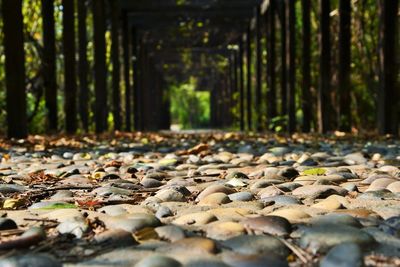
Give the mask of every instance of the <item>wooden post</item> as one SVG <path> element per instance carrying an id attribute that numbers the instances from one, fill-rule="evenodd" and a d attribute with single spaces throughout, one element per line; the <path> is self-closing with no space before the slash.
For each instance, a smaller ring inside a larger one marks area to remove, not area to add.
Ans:
<path id="1" fill-rule="evenodd" d="M 3 40 L 4 44 L 5 60 L 6 88 L 6 98 L 8 137 L 11 138 L 25 138 L 27 135 L 27 117 L 26 110 L 27 106 L 26 102 L 24 54 L 23 28 L 22 5 L 22 0 L 2 0 L 2 7 L 3 29 L 4 36 Z"/>
<path id="2" fill-rule="evenodd" d="M 302 0 L 302 30 L 303 36 L 302 41 L 302 97 L 301 99 L 303 115 L 302 132 L 306 133 L 310 132 L 311 128 L 312 113 L 312 101 L 311 90 L 311 71 L 310 67 L 311 59 L 311 53 L 310 49 L 311 43 L 311 35 L 310 12 L 310 0 Z"/>
<path id="3" fill-rule="evenodd" d="M 243 36 L 240 36 L 239 41 L 239 63 L 238 61 L 239 69 L 239 81 L 240 109 L 240 130 L 244 132 L 245 126 L 244 106 L 244 97 L 245 99 L 244 92 L 244 69 L 243 62 L 244 52 L 243 45 L 244 47 L 243 40 Z"/>
<path id="4" fill-rule="evenodd" d="M 338 77 L 339 99 L 339 129 L 343 131 L 349 132 L 351 129 L 351 101 L 350 96 L 351 86 L 350 82 L 351 62 L 351 28 L 350 30 L 351 22 L 351 0 L 340 0 L 339 5 L 339 17 L 340 21 L 339 40 L 339 62 Z"/>
<path id="5" fill-rule="evenodd" d="M 276 75 L 275 71 L 276 65 L 276 55 L 275 44 L 276 40 L 275 35 L 275 13 L 276 9 L 275 4 L 276 4 L 275 0 L 271 0 L 267 12 L 265 16 L 266 22 L 266 31 L 267 65 L 267 83 L 268 87 L 267 92 L 267 130 L 271 124 L 272 119 L 277 116 L 276 90 Z"/>
<path id="6" fill-rule="evenodd" d="M 398 75 L 398 70 L 396 62 L 396 56 L 399 51 L 396 52 L 396 41 L 397 31 L 396 31 L 398 20 L 397 15 L 399 4 L 399 0 L 379 0 L 380 18 L 379 41 L 379 73 L 380 87 L 378 93 L 378 128 L 380 134 L 389 134 L 398 135 L 398 131 L 399 93 L 399 88 L 397 79 Z"/>
<path id="7" fill-rule="evenodd" d="M 331 123 L 330 120 L 329 108 L 331 87 L 331 69 L 330 64 L 331 58 L 330 29 L 330 0 L 319 0 L 320 8 L 320 30 L 319 34 L 320 52 L 320 60 L 319 81 L 318 104 L 318 111 L 319 119 L 318 117 L 319 131 L 321 133 L 325 133 L 330 130 Z"/>
<path id="8" fill-rule="evenodd" d="M 83 0 L 78 1 L 78 24 L 79 62 L 78 67 L 79 71 L 78 75 L 79 81 L 79 110 L 80 116 L 82 123 L 83 129 L 87 132 L 89 129 L 89 99 L 88 76 L 88 68 L 89 70 L 87 55 L 87 30 L 86 26 L 87 10 L 87 1 Z"/>
<path id="9" fill-rule="evenodd" d="M 295 58 L 296 54 L 295 43 L 296 42 L 295 35 L 295 25 L 296 21 L 295 12 L 295 1 L 291 0 L 288 0 L 286 7 L 287 17 L 287 31 L 288 35 L 287 44 L 287 89 L 288 107 L 287 105 L 288 117 L 288 132 L 292 133 L 296 131 L 296 119 L 295 96 L 295 77 L 296 79 L 295 70 Z"/>
<path id="10" fill-rule="evenodd" d="M 255 19 L 256 23 L 255 28 L 255 41 L 256 63 L 256 87 L 255 98 L 256 121 L 256 130 L 261 132 L 262 128 L 262 111 L 261 107 L 262 93 L 262 75 L 261 71 L 262 65 L 262 59 L 261 36 L 261 27 L 260 8 L 258 5 L 255 9 Z"/>
<path id="11" fill-rule="evenodd" d="M 119 41 L 120 33 L 119 35 L 120 27 L 120 13 L 119 0 L 109 0 L 110 7 L 111 11 L 111 34 L 112 44 L 111 48 L 112 60 L 112 85 L 113 107 L 114 129 L 117 130 L 122 130 L 121 104 L 120 79 L 120 46 Z"/>
<path id="12" fill-rule="evenodd" d="M 65 100 L 64 104 L 65 118 L 65 125 L 67 133 L 72 134 L 76 132 L 77 126 L 77 107 L 76 103 L 77 97 L 76 93 L 77 89 L 76 78 L 76 69 L 75 46 L 75 23 L 74 25 L 75 14 L 74 1 L 70 0 L 62 0 L 63 12 L 63 43 L 64 65 L 64 82 Z"/>
<path id="13" fill-rule="evenodd" d="M 107 96 L 106 73 L 106 60 L 105 56 L 106 51 L 105 36 L 105 5 L 104 0 L 96 0 L 92 1 L 93 7 L 93 15 L 94 37 L 94 61 L 95 89 L 95 94 L 96 98 L 95 103 L 95 114 L 96 132 L 99 133 L 103 132 L 107 130 L 107 116 L 108 112 L 107 105 Z"/>
<path id="14" fill-rule="evenodd" d="M 246 40 L 246 50 L 247 48 L 246 54 L 247 74 L 247 124 L 248 130 L 251 131 L 252 129 L 252 80 L 251 67 L 252 63 L 251 56 L 251 33 L 250 26 L 247 31 Z"/>
<path id="15" fill-rule="evenodd" d="M 130 37 L 129 39 L 130 34 L 127 15 L 124 11 L 123 18 L 123 51 L 124 71 L 124 75 L 125 97 L 125 131 L 132 131 L 132 109 L 131 105 L 132 101 L 132 97 L 131 92 L 132 92 L 130 74 Z"/>
<path id="16" fill-rule="evenodd" d="M 41 4 L 43 23 L 43 45 L 42 68 L 44 84 L 45 98 L 45 103 L 47 111 L 47 127 L 50 132 L 57 132 L 58 122 L 57 95 L 56 70 L 55 32 L 54 5 L 54 0 L 42 0 Z"/>
<path id="17" fill-rule="evenodd" d="M 286 52 L 286 0 L 281 0 L 280 3 L 280 13 L 279 11 L 280 19 L 280 33 L 281 45 L 280 49 L 281 59 L 281 78 L 280 82 L 281 86 L 281 115 L 283 116 L 287 115 L 287 77 Z"/>
<path id="18" fill-rule="evenodd" d="M 140 59 L 140 55 L 138 52 L 138 43 L 137 30 L 133 27 L 131 32 L 132 36 L 131 42 L 132 56 L 133 79 L 133 100 L 134 106 L 133 104 L 134 116 L 134 129 L 139 131 L 140 127 L 140 111 L 141 107 L 140 94 L 139 89 L 140 91 L 140 78 L 141 76 L 139 75 L 140 71 L 139 67 Z"/>

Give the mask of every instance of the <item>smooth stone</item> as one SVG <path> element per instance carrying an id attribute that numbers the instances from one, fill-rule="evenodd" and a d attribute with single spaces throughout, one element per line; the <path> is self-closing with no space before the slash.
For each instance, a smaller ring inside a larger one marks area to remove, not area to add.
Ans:
<path id="1" fill-rule="evenodd" d="M 287 167 L 280 169 L 277 173 L 278 176 L 284 177 L 288 179 L 292 179 L 298 176 L 299 174 L 299 173 L 295 168 L 291 167 Z"/>
<path id="2" fill-rule="evenodd" d="M 394 178 L 390 175 L 385 173 L 384 174 L 380 173 L 372 173 L 365 179 L 360 183 L 369 185 L 372 184 L 375 180 L 382 179 L 392 179 Z"/>
<path id="3" fill-rule="evenodd" d="M 228 196 L 231 201 L 250 201 L 254 199 L 254 197 L 252 193 L 248 192 L 239 192 L 228 195 Z"/>
<path id="4" fill-rule="evenodd" d="M 347 154 L 344 158 L 345 163 L 349 165 L 359 165 L 367 163 L 367 160 L 362 153 L 357 152 L 355 153 Z"/>
<path id="5" fill-rule="evenodd" d="M 5 230 L 17 229 L 18 227 L 14 220 L 7 218 L 0 218 L 0 231 Z"/>
<path id="6" fill-rule="evenodd" d="M 185 201 L 185 195 L 180 192 L 174 189 L 163 189 L 156 194 L 155 197 L 161 200 L 163 201 L 161 202 L 181 202 Z"/>
<path id="7" fill-rule="evenodd" d="M 397 182 L 394 182 L 390 184 L 385 188 L 393 193 L 400 193 L 400 181 L 395 181 Z"/>
<path id="8" fill-rule="evenodd" d="M 223 261 L 230 266 L 235 267 L 258 267 L 262 266 L 285 267 L 289 267 L 289 266 L 286 260 L 280 259 L 271 255 L 256 255 L 258 254 L 250 255 L 246 255 L 234 253 L 224 253 L 222 256 Z"/>
<path id="9" fill-rule="evenodd" d="M 400 216 L 394 216 L 396 217 L 391 217 L 387 219 L 381 224 L 379 225 L 379 229 L 386 233 L 397 237 L 400 238 Z"/>
<path id="10" fill-rule="evenodd" d="M 324 185 L 308 185 L 297 188 L 291 193 L 296 196 L 303 196 L 319 198 L 324 197 L 328 197 L 329 195 L 336 194 L 343 196 L 347 195 L 347 190 L 343 188 L 338 186 Z"/>
<path id="11" fill-rule="evenodd" d="M 241 172 L 233 171 L 235 172 L 231 172 L 224 178 L 228 180 L 235 178 L 244 179 L 248 179 L 248 176 L 245 174 Z"/>
<path id="12" fill-rule="evenodd" d="M 301 204 L 300 200 L 295 197 L 291 196 L 284 195 L 281 195 L 277 196 L 270 197 L 264 198 L 262 198 L 259 200 L 267 205 L 274 205 L 272 204 L 279 205 L 288 205 Z"/>
<path id="13" fill-rule="evenodd" d="M 114 195 L 118 195 L 127 196 L 132 195 L 132 191 L 130 190 L 120 188 L 112 186 L 104 186 L 106 187 L 101 187 L 94 190 L 91 192 L 99 196 L 105 197 L 107 196 Z"/>
<path id="14" fill-rule="evenodd" d="M 219 240 L 223 240 L 236 236 L 243 234 L 245 234 L 245 229 L 242 225 L 242 224 L 234 222 L 222 222 L 219 221 L 208 224 L 206 229 L 207 237 Z"/>
<path id="15" fill-rule="evenodd" d="M 341 214 L 347 214 L 352 216 L 356 218 L 363 218 L 372 219 L 372 217 L 379 217 L 375 212 L 367 209 L 346 209 L 342 210 L 338 210 L 334 211 L 334 213 Z"/>
<path id="16" fill-rule="evenodd" d="M 207 211 L 207 213 L 211 214 L 217 218 L 218 220 L 225 221 L 227 220 L 232 221 L 239 221 L 241 220 L 248 215 L 254 213 L 250 208 L 247 208 L 239 202 L 233 202 L 225 205 L 227 206 L 231 204 L 238 204 L 237 207 L 230 207 L 218 208 L 212 209 Z M 243 202 L 243 204 L 249 204 L 254 202 Z M 242 207 L 244 208 L 239 208 Z"/>
<path id="17" fill-rule="evenodd" d="M 61 191 L 57 191 L 57 193 L 53 195 L 50 199 L 56 201 L 68 199 L 73 197 L 73 193 L 71 191 L 65 190 L 59 190 Z"/>
<path id="18" fill-rule="evenodd" d="M 15 184 L 0 184 L 0 193 L 3 194 L 20 193 L 24 192 L 26 190 L 23 186 Z"/>
<path id="19" fill-rule="evenodd" d="M 322 260 L 319 266 L 322 267 L 359 267 L 363 266 L 363 257 L 362 252 L 360 248 L 357 244 L 351 243 L 344 243 L 336 246 L 331 249 L 328 253 Z"/>
<path id="20" fill-rule="evenodd" d="M 150 178 L 146 178 L 144 179 L 139 183 L 145 188 L 155 188 L 161 186 L 163 183 L 158 180 Z"/>
<path id="21" fill-rule="evenodd" d="M 41 254 L 37 253 L 39 254 L 25 254 L 23 255 L 0 259 L 0 266 L 3 267 L 28 267 L 32 266 L 37 267 L 61 267 L 62 265 L 63 264 L 51 256 L 46 254 Z"/>
<path id="22" fill-rule="evenodd" d="M 72 207 L 70 203 L 59 201 L 43 201 L 32 204 L 29 208 L 28 206 L 28 210 L 46 210 L 51 211 L 59 208 L 61 209 L 65 209 L 65 206 L 69 207 L 70 205 L 72 209 Z"/>
<path id="23" fill-rule="evenodd" d="M 89 230 L 89 226 L 85 218 L 79 217 L 73 217 L 73 218 L 66 220 L 58 225 L 57 229 L 60 234 L 71 234 L 78 238 L 82 238 L 83 235 Z"/>
<path id="24" fill-rule="evenodd" d="M 208 195 L 199 201 L 198 205 L 205 206 L 212 206 L 230 203 L 231 201 L 227 195 L 227 194 L 219 192 L 217 193 L 213 193 Z"/>
<path id="25" fill-rule="evenodd" d="M 131 233 L 120 229 L 116 229 L 112 230 L 107 230 L 95 236 L 94 239 L 96 242 L 108 245 L 118 246 L 122 246 L 124 247 L 138 244 L 134 238 L 133 237 Z"/>
<path id="26" fill-rule="evenodd" d="M 195 259 L 187 262 L 184 266 L 187 267 L 229 267 L 229 266 L 222 262 L 216 259 Z"/>
<path id="27" fill-rule="evenodd" d="M 332 195 L 327 198 L 311 206 L 311 207 L 325 210 L 332 211 L 342 208 L 342 203 L 339 201 L 334 197 L 332 197 L 337 195 Z"/>
<path id="28" fill-rule="evenodd" d="M 172 222 L 173 224 L 182 225 L 190 225 L 199 226 L 207 224 L 214 221 L 219 220 L 214 215 L 208 212 L 196 212 L 198 213 L 194 213 L 183 215 L 179 217 Z"/>
<path id="29" fill-rule="evenodd" d="M 185 238 L 186 236 L 185 232 L 179 227 L 174 225 L 164 225 L 166 226 L 161 226 L 154 229 L 157 234 L 161 240 L 165 240 L 170 242 L 174 242 L 181 239 Z"/>
<path id="30" fill-rule="evenodd" d="M 246 229 L 262 232 L 268 234 L 279 236 L 286 236 L 290 234 L 292 230 L 291 223 L 286 219 L 282 217 L 276 216 L 261 216 L 259 217 L 249 218 L 242 221 L 242 223 Z"/>
<path id="31" fill-rule="evenodd" d="M 131 217 L 126 217 L 127 215 L 120 217 L 114 217 L 104 218 L 103 220 L 107 227 L 107 228 L 112 229 L 121 229 L 132 233 L 140 230 L 147 227 L 156 227 L 161 225 L 160 221 L 153 215 L 147 214 L 132 214 Z"/>
<path id="32" fill-rule="evenodd" d="M 248 181 L 244 179 L 234 178 L 231 179 L 227 182 L 224 184 L 232 187 L 244 187 L 248 185 Z"/>
<path id="33" fill-rule="evenodd" d="M 211 185 L 206 188 L 198 195 L 196 200 L 199 201 L 203 199 L 207 196 L 214 193 L 222 193 L 229 194 L 234 193 L 236 192 L 232 189 L 222 185 Z"/>
<path id="34" fill-rule="evenodd" d="M 195 254 L 202 253 L 207 253 L 214 254 L 218 252 L 217 244 L 211 239 L 200 237 L 190 237 L 182 239 L 181 239 L 174 242 L 166 246 L 161 247 L 157 250 L 160 252 L 166 253 L 183 252 L 190 252 Z"/>
<path id="35" fill-rule="evenodd" d="M 229 248 L 233 251 L 239 253 L 252 255 L 259 254 L 268 254 L 266 255 L 272 254 L 284 258 L 288 256 L 289 252 L 288 248 L 278 239 L 273 236 L 269 235 L 239 235 L 241 236 L 234 237 L 223 241 L 223 245 Z"/>
<path id="36" fill-rule="evenodd" d="M 168 207 L 164 206 L 160 206 L 155 215 L 158 219 L 165 218 L 171 216 L 173 216 L 173 212 Z"/>
<path id="37" fill-rule="evenodd" d="M 315 225 L 305 230 L 300 239 L 299 243 L 301 247 L 309 249 L 314 252 L 324 252 L 334 246 L 344 243 L 352 242 L 357 244 L 364 248 L 370 247 L 376 243 L 373 237 L 367 233 L 357 228 L 345 225 L 331 224 L 324 224 L 322 225 Z"/>
<path id="38" fill-rule="evenodd" d="M 361 223 L 355 218 L 352 216 L 348 214 L 340 214 L 330 213 L 332 214 L 328 214 L 316 217 L 311 220 L 312 225 L 318 225 L 327 224 L 331 225 L 333 224 L 342 225 L 346 225 L 358 228 L 362 227 Z"/>
<path id="39" fill-rule="evenodd" d="M 101 212 L 111 216 L 117 216 L 127 214 L 127 210 L 122 207 L 124 206 L 118 205 L 108 205 L 110 206 L 105 206 L 99 209 L 98 208 L 98 212 Z"/>
<path id="40" fill-rule="evenodd" d="M 372 182 L 366 191 L 377 191 L 385 189 L 391 184 L 395 182 L 399 182 L 398 180 L 390 178 L 379 178 L 381 179 L 377 179 Z"/>
<path id="41" fill-rule="evenodd" d="M 271 186 L 267 187 L 258 192 L 258 195 L 261 199 L 266 198 L 272 197 L 276 196 L 281 195 L 283 194 L 282 190 L 275 186 Z"/>
<path id="42" fill-rule="evenodd" d="M 133 266 L 138 267 L 178 267 L 182 266 L 181 263 L 172 258 L 166 256 L 158 255 L 151 255 L 141 260 Z"/>
<path id="43" fill-rule="evenodd" d="M 301 220 L 310 218 L 310 215 L 307 213 L 298 209 L 294 208 L 283 208 L 272 212 L 267 215 L 272 216 L 277 216 L 282 217 L 286 219 L 290 222 L 295 222 Z"/>

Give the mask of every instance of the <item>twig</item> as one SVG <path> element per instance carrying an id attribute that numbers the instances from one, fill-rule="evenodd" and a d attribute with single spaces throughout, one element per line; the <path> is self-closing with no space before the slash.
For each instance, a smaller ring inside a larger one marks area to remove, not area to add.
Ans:
<path id="1" fill-rule="evenodd" d="M 292 244 L 284 239 L 279 237 L 276 237 L 285 245 L 305 264 L 307 264 L 308 261 L 307 256 L 308 258 L 308 254 L 304 251 L 298 247 L 293 244 Z"/>

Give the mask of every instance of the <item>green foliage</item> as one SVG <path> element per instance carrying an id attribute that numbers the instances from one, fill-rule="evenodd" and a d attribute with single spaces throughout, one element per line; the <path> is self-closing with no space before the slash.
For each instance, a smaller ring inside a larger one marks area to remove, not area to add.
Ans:
<path id="1" fill-rule="evenodd" d="M 210 107 L 209 103 L 210 99 L 210 95 L 209 92 L 195 91 L 195 85 L 196 81 L 192 77 L 188 83 L 183 83 L 178 85 L 174 85 L 170 86 L 170 90 L 171 108 L 170 108 L 172 119 L 172 123 L 181 125 L 183 129 L 192 128 L 196 128 L 207 127 L 209 123 L 210 115 Z"/>

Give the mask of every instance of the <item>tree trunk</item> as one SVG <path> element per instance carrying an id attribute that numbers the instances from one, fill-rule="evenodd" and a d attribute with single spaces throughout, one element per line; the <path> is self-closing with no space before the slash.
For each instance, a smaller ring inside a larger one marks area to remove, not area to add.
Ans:
<path id="1" fill-rule="evenodd" d="M 87 30 L 86 26 L 87 10 L 87 1 L 83 0 L 78 1 L 78 28 L 79 50 L 79 63 L 78 67 L 79 71 L 78 75 L 79 81 L 79 110 L 83 128 L 87 133 L 89 129 L 89 100 L 88 77 L 88 68 L 87 49 Z"/>
<path id="2" fill-rule="evenodd" d="M 3 23 L 5 63 L 6 85 L 6 99 L 7 115 L 8 137 L 11 138 L 25 138 L 27 135 L 27 117 L 26 110 L 27 106 L 26 101 L 24 54 L 23 27 L 22 6 L 22 0 L 2 0 L 2 11 Z"/>
<path id="3" fill-rule="evenodd" d="M 67 133 L 72 134 L 76 132 L 77 126 L 77 116 L 76 93 L 76 75 L 75 42 L 75 37 L 74 14 L 74 1 L 70 0 L 62 0 L 63 12 L 63 43 L 64 65 L 64 72 L 65 108 L 65 125 Z"/>
<path id="4" fill-rule="evenodd" d="M 350 89 L 351 91 L 350 82 L 350 74 L 351 70 L 350 66 L 351 62 L 351 32 L 350 28 L 351 24 L 351 0 L 340 0 L 339 7 L 340 22 L 339 39 L 339 67 L 338 72 L 339 98 L 339 129 L 342 131 L 350 132 L 351 128 L 351 108 Z"/>
<path id="5" fill-rule="evenodd" d="M 288 132 L 293 133 L 296 129 L 296 120 L 295 97 L 295 64 L 295 58 L 296 54 L 295 43 L 296 42 L 295 37 L 295 25 L 296 21 L 295 12 L 295 1 L 289 0 L 288 1 L 286 9 L 287 15 L 287 31 L 288 35 L 287 46 L 287 75 L 288 79 L 287 84 L 287 90 L 288 105 L 287 109 L 288 113 Z"/>
<path id="6" fill-rule="evenodd" d="M 105 30 L 105 7 L 104 0 L 96 0 L 92 1 L 93 7 L 93 15 L 94 37 L 94 64 L 95 86 L 95 114 L 96 132 L 99 133 L 103 132 L 107 130 L 107 97 L 106 74 L 106 57 Z"/>
<path id="7" fill-rule="evenodd" d="M 120 33 L 119 35 L 120 23 L 120 9 L 118 0 L 109 0 L 111 12 L 111 34 L 112 44 L 111 48 L 112 54 L 112 63 L 113 69 L 112 76 L 112 83 L 113 91 L 112 89 L 113 101 L 113 106 L 114 128 L 116 130 L 122 130 L 121 105 L 120 82 L 120 50 L 119 39 Z"/>
<path id="8" fill-rule="evenodd" d="M 380 16 L 379 43 L 379 72 L 380 86 L 378 94 L 378 128 L 380 134 L 389 134 L 398 135 L 398 129 L 399 95 L 398 91 L 399 91 L 397 80 L 398 70 L 396 62 L 396 57 L 398 50 L 396 53 L 396 37 L 397 33 L 396 29 L 398 21 L 397 15 L 399 3 L 399 0 L 379 0 Z"/>
<path id="9" fill-rule="evenodd" d="M 266 15 L 266 27 L 267 31 L 266 35 L 267 39 L 266 41 L 267 47 L 267 83 L 268 87 L 267 94 L 267 127 L 271 125 L 272 119 L 277 116 L 276 91 L 276 75 L 275 71 L 276 63 L 276 55 L 275 44 L 276 40 L 275 35 L 275 13 L 276 9 L 275 4 L 276 4 L 275 0 L 271 0 Z"/>
<path id="10" fill-rule="evenodd" d="M 310 12 L 310 0 L 302 0 L 302 31 L 303 35 L 302 58 L 302 97 L 301 101 L 302 105 L 303 117 L 302 132 L 306 133 L 310 132 L 311 128 L 312 113 L 312 97 L 310 89 L 311 85 L 311 69 L 310 71 L 311 55 L 310 49 L 311 43 L 311 35 Z"/>
<path id="11" fill-rule="evenodd" d="M 319 0 L 320 6 L 320 22 L 321 20 L 319 36 L 320 50 L 320 70 L 318 99 L 319 131 L 321 133 L 325 133 L 330 130 L 331 130 L 331 126 L 329 110 L 330 97 L 331 85 L 331 72 L 330 63 L 331 59 L 330 30 L 330 0 Z"/>
<path id="12" fill-rule="evenodd" d="M 58 126 L 57 95 L 56 72 L 56 61 L 55 38 L 55 30 L 54 7 L 54 0 L 42 0 L 41 5 L 42 9 L 43 27 L 43 49 L 42 68 L 44 84 L 45 96 L 45 102 L 47 113 L 48 130 L 52 132 L 56 132 Z"/>

